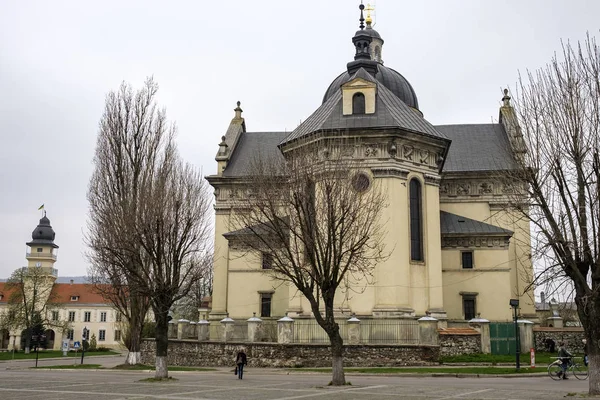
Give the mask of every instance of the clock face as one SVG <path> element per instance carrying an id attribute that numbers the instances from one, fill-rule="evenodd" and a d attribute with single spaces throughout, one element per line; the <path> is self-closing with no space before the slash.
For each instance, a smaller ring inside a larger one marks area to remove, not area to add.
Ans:
<path id="1" fill-rule="evenodd" d="M 36 262 L 35 266 L 37 267 L 41 267 L 42 263 L 40 262 Z"/>

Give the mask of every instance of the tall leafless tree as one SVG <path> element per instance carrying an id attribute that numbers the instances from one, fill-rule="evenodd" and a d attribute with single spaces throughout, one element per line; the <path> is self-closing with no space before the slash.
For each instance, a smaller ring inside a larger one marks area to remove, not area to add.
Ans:
<path id="1" fill-rule="evenodd" d="M 554 56 L 546 67 L 521 77 L 517 86 L 515 108 L 519 119 L 521 136 L 515 138 L 525 146 L 517 158 L 520 168 L 507 178 L 514 182 L 521 182 L 523 191 L 529 196 L 529 201 L 523 202 L 514 201 L 512 205 L 532 222 L 534 253 L 541 268 L 536 278 L 539 285 L 551 279 L 555 287 L 565 282 L 573 287 L 579 318 L 584 328 L 589 348 L 590 368 L 589 394 L 600 394 L 600 155 L 600 52 L 595 40 L 588 35 L 584 43 L 577 44 L 563 43 L 561 53 Z"/>
<path id="2" fill-rule="evenodd" d="M 229 240 L 239 240 L 257 257 L 266 252 L 272 263 L 268 272 L 273 278 L 293 284 L 309 302 L 315 319 L 328 335 L 331 345 L 333 375 L 332 385 L 344 385 L 343 344 L 339 326 L 335 319 L 334 299 L 340 290 L 364 284 L 371 278 L 374 265 L 388 256 L 384 247 L 383 211 L 386 204 L 386 197 L 377 181 L 370 181 L 367 175 L 357 173 L 358 163 L 342 156 L 343 144 L 332 141 L 321 145 L 327 148 L 322 159 L 316 159 L 317 147 L 309 146 L 288 152 L 285 161 L 270 161 L 265 157 L 257 156 L 249 169 L 244 193 L 239 196 L 232 219 L 236 234 Z"/>
<path id="3" fill-rule="evenodd" d="M 33 328 L 41 324 L 45 329 L 53 328 L 61 335 L 68 327 L 68 322 L 51 319 L 51 312 L 58 310 L 59 306 L 56 302 L 56 298 L 52 291 L 54 283 L 54 278 L 50 276 L 48 269 L 39 267 L 33 268 L 26 267 L 15 270 L 5 285 L 7 296 L 8 309 L 0 319 L 0 327 L 8 329 L 22 329 L 26 332 L 23 338 L 25 342 L 25 353 L 29 353 L 31 345 L 31 337 Z"/>
<path id="4" fill-rule="evenodd" d="M 112 91 L 106 97 L 104 113 L 101 119 L 94 162 L 95 170 L 89 184 L 88 196 L 89 206 L 88 233 L 85 240 L 89 248 L 87 255 L 90 262 L 88 273 L 97 291 L 110 301 L 126 320 L 129 352 L 127 363 L 136 364 L 140 362 L 140 351 L 143 323 L 150 306 L 149 298 L 142 294 L 129 272 L 142 267 L 143 263 L 140 245 L 132 241 L 133 227 L 130 221 L 135 221 L 140 212 L 139 207 L 141 187 L 150 177 L 166 144 L 172 141 L 174 128 L 168 125 L 165 111 L 158 109 L 156 102 L 157 84 L 151 79 L 147 79 L 142 89 L 135 93 L 129 84 L 123 83 L 118 91 Z"/>
<path id="5" fill-rule="evenodd" d="M 174 303 L 188 295 L 191 289 L 204 278 L 207 270 L 211 266 L 212 230 L 211 194 L 208 189 L 208 184 L 197 170 L 181 161 L 174 146 L 168 146 L 149 179 L 142 186 L 139 217 L 133 225 L 135 241 L 140 247 L 143 262 L 142 268 L 130 270 L 143 294 L 150 299 L 156 322 L 156 378 L 168 378 L 167 360 L 168 338 L 168 313 Z"/>
<path id="6" fill-rule="evenodd" d="M 210 245 L 210 197 L 207 184 L 193 167 L 183 162 L 178 154 L 174 140 L 175 128 L 167 122 L 165 111 L 157 108 L 155 98 L 158 87 L 150 78 L 136 94 L 124 83 L 117 93 L 110 93 L 107 98 L 105 111 L 101 122 L 95 160 L 96 170 L 90 182 L 88 197 L 90 203 L 89 232 L 87 242 L 90 248 L 89 256 L 92 266 L 89 271 L 99 291 L 108 297 L 129 318 L 133 351 L 139 352 L 143 322 L 149 305 L 152 309 L 156 325 L 156 378 L 168 377 L 166 358 L 168 343 L 168 313 L 173 303 L 187 295 L 191 287 L 204 276 Z"/>

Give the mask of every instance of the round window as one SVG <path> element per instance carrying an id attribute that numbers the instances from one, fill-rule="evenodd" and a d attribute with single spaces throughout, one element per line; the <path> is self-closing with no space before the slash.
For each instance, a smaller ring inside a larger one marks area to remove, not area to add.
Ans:
<path id="1" fill-rule="evenodd" d="M 352 185 L 354 189 L 358 192 L 363 192 L 369 189 L 370 185 L 370 178 L 367 174 L 363 172 L 359 172 L 354 175 L 352 179 Z"/>

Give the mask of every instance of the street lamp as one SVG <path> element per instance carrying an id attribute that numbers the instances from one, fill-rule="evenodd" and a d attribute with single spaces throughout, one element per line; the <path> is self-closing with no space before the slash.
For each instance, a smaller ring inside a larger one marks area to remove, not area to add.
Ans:
<path id="1" fill-rule="evenodd" d="M 516 355 L 516 369 L 520 371 L 520 342 L 518 322 L 518 313 L 519 299 L 510 299 L 509 304 L 513 308 L 514 312 L 515 337 Z"/>

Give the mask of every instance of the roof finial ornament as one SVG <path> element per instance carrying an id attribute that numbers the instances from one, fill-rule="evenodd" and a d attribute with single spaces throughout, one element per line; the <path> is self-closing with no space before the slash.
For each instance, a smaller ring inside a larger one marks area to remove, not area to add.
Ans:
<path id="1" fill-rule="evenodd" d="M 364 23 L 365 20 L 363 16 L 363 11 L 365 7 L 362 3 L 362 0 L 361 0 L 361 4 L 359 5 L 360 13 L 360 17 L 359 22 L 360 20 L 360 24 L 359 26 L 361 30 L 363 30 L 365 26 Z"/>
<path id="2" fill-rule="evenodd" d="M 371 10 L 372 11 L 376 10 L 375 9 L 370 3 L 368 3 L 365 9 L 367 11 L 367 15 L 365 21 L 368 29 L 369 28 L 370 28 L 372 24 Z"/>
<path id="3" fill-rule="evenodd" d="M 505 88 L 503 91 L 504 95 L 502 99 L 503 103 L 503 106 L 510 106 L 510 102 L 511 98 L 508 94 L 509 93 L 508 89 Z"/>
<path id="4" fill-rule="evenodd" d="M 235 119 L 241 119 L 241 113 L 244 111 L 240 108 L 241 102 L 239 101 L 237 101 L 237 107 L 234 109 L 235 113 Z"/>

